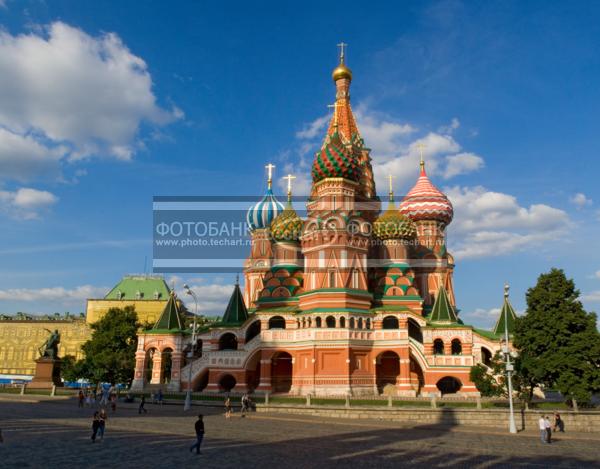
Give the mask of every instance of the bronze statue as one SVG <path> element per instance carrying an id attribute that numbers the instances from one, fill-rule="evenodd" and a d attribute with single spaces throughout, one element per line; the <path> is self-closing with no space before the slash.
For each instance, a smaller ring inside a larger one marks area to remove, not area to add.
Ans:
<path id="1" fill-rule="evenodd" d="M 50 335 L 43 345 L 38 349 L 41 357 L 45 358 L 58 359 L 58 345 L 60 342 L 60 334 L 58 330 L 56 330 L 53 332 L 45 328 L 50 334 Z"/>

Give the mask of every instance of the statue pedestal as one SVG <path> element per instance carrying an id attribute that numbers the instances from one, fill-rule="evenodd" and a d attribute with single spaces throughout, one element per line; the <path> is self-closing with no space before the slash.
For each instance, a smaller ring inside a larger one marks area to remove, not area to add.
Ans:
<path id="1" fill-rule="evenodd" d="M 62 360 L 44 357 L 36 359 L 36 368 L 34 376 L 31 382 L 27 386 L 28 388 L 35 389 L 50 389 L 54 386 L 62 386 L 62 383 L 60 379 L 60 369 L 61 361 Z"/>

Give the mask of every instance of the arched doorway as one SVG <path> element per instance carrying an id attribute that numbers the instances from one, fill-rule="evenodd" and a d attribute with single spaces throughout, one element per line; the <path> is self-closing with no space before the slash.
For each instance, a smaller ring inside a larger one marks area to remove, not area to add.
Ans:
<path id="1" fill-rule="evenodd" d="M 161 383 L 169 384 L 171 380 L 172 366 L 172 354 L 173 350 L 170 348 L 165 348 L 162 353 L 162 360 L 161 364 L 162 368 L 161 375 Z"/>
<path id="2" fill-rule="evenodd" d="M 249 390 L 253 391 L 259 386 L 260 380 L 260 374 L 261 364 L 260 366 L 261 351 L 257 349 L 253 354 L 248 360 L 245 365 L 246 373 L 246 382 Z"/>
<path id="3" fill-rule="evenodd" d="M 419 325 L 416 321 L 409 317 L 408 322 L 408 331 L 409 337 L 413 339 L 422 344 L 423 342 L 423 337 L 420 326 Z"/>
<path id="4" fill-rule="evenodd" d="M 286 352 L 280 352 L 273 356 L 271 363 L 271 380 L 273 392 L 280 393 L 287 393 L 291 390 L 292 382 L 292 375 L 293 369 L 292 356 Z"/>
<path id="5" fill-rule="evenodd" d="M 458 392 L 462 387 L 462 383 L 457 379 L 453 377 L 449 376 L 441 379 L 437 382 L 437 387 L 443 395 L 448 394 L 454 394 Z"/>
<path id="6" fill-rule="evenodd" d="M 329 328 L 335 328 L 335 326 L 336 322 L 334 317 L 332 316 L 327 316 L 325 322 L 326 320 L 326 327 Z"/>
<path id="7" fill-rule="evenodd" d="M 268 325 L 269 329 L 285 329 L 286 327 L 285 320 L 283 317 L 279 316 L 274 316 L 269 319 Z"/>
<path id="8" fill-rule="evenodd" d="M 236 336 L 232 333 L 224 333 L 219 339 L 219 350 L 237 350 L 238 344 Z"/>
<path id="9" fill-rule="evenodd" d="M 235 386 L 237 382 L 234 376 L 233 376 L 229 374 L 224 374 L 219 380 L 219 390 L 222 392 L 230 392 Z"/>
<path id="10" fill-rule="evenodd" d="M 255 321 L 247 328 L 245 338 L 245 342 L 247 343 L 255 337 L 260 334 L 261 330 L 261 323 L 259 320 Z"/>
<path id="11" fill-rule="evenodd" d="M 379 392 L 382 393 L 386 385 L 391 384 L 395 386 L 398 377 L 400 373 L 400 360 L 397 353 L 390 351 L 386 351 L 377 356 L 376 363 L 376 384 Z"/>

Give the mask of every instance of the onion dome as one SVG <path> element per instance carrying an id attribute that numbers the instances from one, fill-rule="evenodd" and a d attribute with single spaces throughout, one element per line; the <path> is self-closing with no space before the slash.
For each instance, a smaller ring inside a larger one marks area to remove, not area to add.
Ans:
<path id="1" fill-rule="evenodd" d="M 302 233 L 303 227 L 303 221 L 297 214 L 293 208 L 291 202 L 288 201 L 288 203 L 283 212 L 276 216 L 271 225 L 271 233 L 274 240 L 279 242 L 284 241 L 298 241 Z"/>
<path id="2" fill-rule="evenodd" d="M 378 238 L 383 240 L 388 239 L 408 239 L 416 237 L 416 226 L 412 220 L 398 211 L 395 205 L 392 191 L 390 189 L 390 200 L 387 210 L 374 221 L 373 226 L 373 234 Z M 390 186 L 391 184 L 391 176 L 390 178 Z"/>
<path id="3" fill-rule="evenodd" d="M 421 172 L 416 184 L 406 195 L 402 201 L 399 208 L 400 213 L 409 217 L 414 221 L 421 220 L 433 220 L 442 222 L 448 224 L 452 221 L 453 215 L 453 207 L 447 196 L 434 186 L 429 179 L 425 171 L 425 166 L 423 161 L 421 161 Z"/>
<path id="4" fill-rule="evenodd" d="M 290 174 L 283 179 L 287 179 L 288 183 L 287 204 L 283 212 L 276 216 L 271 225 L 271 233 L 274 240 L 279 242 L 286 241 L 298 241 L 302 233 L 303 227 L 303 221 L 298 215 L 294 209 L 292 203 L 291 181 L 296 177 Z"/>
<path id="5" fill-rule="evenodd" d="M 335 68 L 332 74 L 333 81 L 335 82 L 341 79 L 345 79 L 352 80 L 352 73 L 350 69 L 344 64 L 345 58 L 344 48 L 348 45 L 343 42 L 337 45 L 340 49 L 339 65 Z"/>
<path id="6" fill-rule="evenodd" d="M 272 186 L 271 169 L 275 166 L 271 165 L 268 165 L 269 172 L 268 185 L 267 190 L 263 198 L 249 209 L 247 213 L 247 222 L 251 231 L 268 227 L 277 215 L 284 211 L 284 207 L 275 197 L 272 191 Z"/>
<path id="7" fill-rule="evenodd" d="M 361 174 L 360 168 L 351 147 L 344 145 L 336 127 L 332 134 L 327 136 L 325 141 L 320 151 L 316 153 L 312 168 L 312 176 L 314 183 L 327 178 L 343 178 L 358 182 L 360 178 Z"/>

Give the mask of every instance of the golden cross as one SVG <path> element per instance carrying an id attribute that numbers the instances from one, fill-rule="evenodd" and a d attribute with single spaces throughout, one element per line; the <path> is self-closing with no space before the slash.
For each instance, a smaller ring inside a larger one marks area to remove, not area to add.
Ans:
<path id="1" fill-rule="evenodd" d="M 348 46 L 348 44 L 342 42 L 336 45 L 340 48 L 340 63 L 344 63 L 345 54 L 344 52 L 344 48 Z"/>
<path id="2" fill-rule="evenodd" d="M 283 177 L 283 179 L 287 180 L 287 184 L 288 196 L 292 195 L 291 194 L 292 180 L 297 178 L 291 174 L 286 175 L 288 176 Z"/>
<path id="3" fill-rule="evenodd" d="M 268 172 L 268 188 L 271 188 L 272 182 L 272 171 L 275 167 L 276 166 L 270 163 L 265 166 Z"/>

